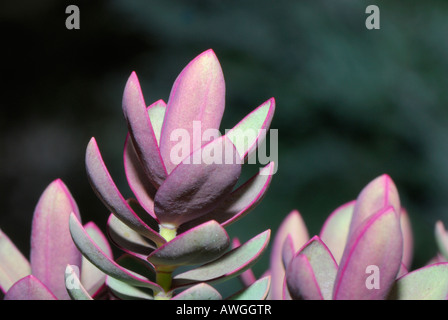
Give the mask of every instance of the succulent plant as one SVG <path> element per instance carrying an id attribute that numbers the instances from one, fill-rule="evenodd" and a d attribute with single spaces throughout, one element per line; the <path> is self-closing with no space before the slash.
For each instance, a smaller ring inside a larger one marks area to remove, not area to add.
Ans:
<path id="1" fill-rule="evenodd" d="M 38 300 L 71 299 L 70 293 L 66 289 L 66 284 L 71 285 L 71 281 L 79 281 L 89 295 L 97 298 L 102 295 L 105 283 L 105 274 L 84 259 L 74 244 L 70 235 L 68 222 L 71 213 L 79 219 L 80 214 L 76 203 L 66 185 L 59 179 L 52 182 L 44 191 L 39 200 L 34 212 L 32 226 L 30 260 L 26 259 L 6 234 L 0 230 L 0 288 L 5 294 L 5 300 Z M 112 257 L 111 249 L 105 237 L 101 231 L 93 222 L 89 222 L 83 227 L 103 250 L 108 257 Z"/>
<path id="2" fill-rule="evenodd" d="M 74 213 L 70 218 L 70 230 L 75 244 L 88 260 L 108 275 L 106 282 L 114 294 L 120 298 L 163 299 L 219 299 L 223 297 L 210 285 L 239 275 L 255 263 L 267 246 L 270 235 L 269 229 L 243 244 L 230 250 L 230 239 L 224 228 L 244 216 L 259 203 L 269 186 L 274 168 L 273 161 L 260 169 L 258 173 L 236 189 L 242 166 L 265 137 L 274 113 L 275 101 L 271 98 L 253 111 L 234 127 L 223 135 L 218 131 L 224 110 L 225 84 L 220 64 L 213 51 L 208 49 L 188 64 L 176 79 L 167 104 L 161 99 L 147 107 L 136 73 L 132 73 L 125 86 L 122 107 L 129 131 L 125 141 L 124 154 L 124 167 L 128 184 L 136 198 L 126 200 L 118 189 L 106 167 L 94 138 L 89 142 L 86 152 L 86 165 L 88 177 L 95 192 L 111 213 L 108 222 L 108 234 L 113 243 L 125 252 L 125 256 L 115 261 L 109 257 L 94 243 Z M 232 297 L 264 298 L 265 294 L 260 288 L 269 285 L 269 276 L 255 282 L 251 288 Z M 248 130 L 257 134 L 240 138 Z"/>
<path id="3" fill-rule="evenodd" d="M 401 206 L 397 189 L 389 175 L 382 175 L 369 183 L 361 192 L 355 201 L 348 202 L 335 210 L 326 220 L 319 234 L 309 239 L 307 229 L 298 211 L 293 211 L 286 217 L 275 236 L 271 258 L 270 272 L 272 277 L 271 291 L 269 297 L 273 299 L 348 300 L 354 299 L 358 300 L 395 299 L 405 300 L 438 299 L 448 300 L 448 264 L 440 256 L 425 266 L 413 271 L 408 271 L 412 260 L 413 240 L 410 220 L 406 211 Z M 441 254 L 446 254 L 448 236 L 440 221 L 435 228 Z"/>

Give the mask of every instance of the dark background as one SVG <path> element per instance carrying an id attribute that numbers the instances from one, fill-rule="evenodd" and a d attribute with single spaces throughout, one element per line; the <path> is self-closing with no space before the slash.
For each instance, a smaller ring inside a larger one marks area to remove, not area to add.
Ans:
<path id="1" fill-rule="evenodd" d="M 78 203 L 84 221 L 94 220 L 104 231 L 108 213 L 93 193 L 85 175 L 84 158 L 85 147 L 92 136 L 96 137 L 108 168 L 123 193 L 130 197 L 122 165 L 122 152 L 126 129 L 121 107 L 122 92 L 127 79 L 133 69 L 138 73 L 147 104 L 159 99 L 167 100 L 172 84 L 183 67 L 202 51 L 213 48 L 221 63 L 226 81 L 226 109 L 221 129 L 230 128 L 254 108 L 272 96 L 276 98 L 278 108 L 271 126 L 279 131 L 279 169 L 263 202 L 249 215 L 229 228 L 229 233 L 245 241 L 268 228 L 275 231 L 283 218 L 293 209 L 299 209 L 312 235 L 318 233 L 324 220 L 336 207 L 355 198 L 367 182 L 387 172 L 398 186 L 403 206 L 407 208 L 412 220 L 416 241 L 414 268 L 426 263 L 436 252 L 433 229 L 438 218 L 448 222 L 448 90 L 448 3 L 444 1 L 361 1 L 357 0 L 273 1 L 198 1 L 156 1 L 140 0 L 82 1 L 40 0 L 0 1 L 0 108 L 0 226 L 27 256 L 29 251 L 29 240 L 33 211 L 41 193 L 52 180 L 60 178 L 66 183 Z M 377 3 L 381 11 L 381 29 L 368 31 L 365 26 L 366 6 Z M 70 4 L 79 5 L 81 21 L 81 30 L 67 30 L 65 8 Z M 258 276 L 269 266 L 267 253 L 254 269 Z"/>

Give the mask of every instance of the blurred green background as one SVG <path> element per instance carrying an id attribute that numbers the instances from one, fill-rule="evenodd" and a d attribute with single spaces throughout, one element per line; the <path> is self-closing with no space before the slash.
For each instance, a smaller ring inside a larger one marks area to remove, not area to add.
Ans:
<path id="1" fill-rule="evenodd" d="M 279 166 L 266 197 L 253 212 L 229 228 L 229 233 L 245 241 L 268 228 L 275 232 L 283 218 L 293 209 L 298 209 L 306 222 L 311 235 L 318 233 L 325 219 L 336 207 L 355 198 L 367 182 L 387 172 L 397 184 L 402 202 L 411 216 L 415 236 L 414 269 L 425 263 L 437 253 L 432 229 L 439 218 L 448 224 L 448 3 L 444 1 L 361 1 L 357 0 L 273 1 L 200 0 L 180 1 L 125 0 L 91 1 L 32 0 L 16 1 L 0 2 L 1 61 L 0 66 L 0 151 L 0 226 L 24 253 L 28 255 L 32 213 L 41 193 L 52 180 L 61 177 L 77 200 L 84 221 L 94 220 L 104 231 L 108 213 L 93 193 L 85 175 L 84 152 L 90 137 L 95 136 L 111 173 L 124 194 L 130 196 L 122 165 L 122 149 L 127 128 L 121 110 L 121 97 L 126 80 L 134 69 L 138 74 L 147 103 L 160 99 L 167 101 L 172 84 L 183 67 L 202 51 L 213 48 L 221 63 L 226 81 L 226 109 L 221 129 L 230 128 L 249 112 L 270 97 L 276 97 L 277 109 L 271 127 L 279 130 Z M 366 6 L 377 3 L 381 11 L 381 29 L 368 31 L 365 26 Z M 80 7 L 81 30 L 67 30 L 65 9 L 71 3 Z M 269 266 L 266 253 L 253 270 L 258 276 Z M 254 170 L 249 166 L 243 174 L 248 177 Z"/>

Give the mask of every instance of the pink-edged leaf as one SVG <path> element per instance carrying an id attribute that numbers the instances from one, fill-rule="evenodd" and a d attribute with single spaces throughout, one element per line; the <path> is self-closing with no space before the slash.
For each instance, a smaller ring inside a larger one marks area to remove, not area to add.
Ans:
<path id="1" fill-rule="evenodd" d="M 386 174 L 384 174 L 371 181 L 368 185 L 364 187 L 357 198 L 353 214 L 349 233 L 352 234 L 358 227 L 361 224 L 370 217 L 375 214 L 380 210 L 389 206 L 393 207 L 398 218 L 400 214 L 400 201 L 397 189 L 391 178 Z"/>
<path id="2" fill-rule="evenodd" d="M 31 267 L 28 261 L 5 233 L 0 229 L 0 290 L 4 293 L 16 282 L 22 278 L 31 274 Z"/>
<path id="3" fill-rule="evenodd" d="M 213 220 L 217 220 L 224 228 L 244 217 L 260 203 L 267 191 L 273 176 L 273 171 L 275 167 L 274 163 L 271 162 L 263 168 L 246 182 L 235 190 L 227 197 L 223 200 L 219 206 L 211 212 L 194 220 L 188 222 L 181 226 L 181 230 L 187 230 L 206 221 Z"/>
<path id="4" fill-rule="evenodd" d="M 294 243 L 291 235 L 289 234 L 288 234 L 284 242 L 282 250 L 282 259 L 283 265 L 285 269 L 286 270 L 289 264 L 296 254 L 295 248 L 294 247 Z"/>
<path id="5" fill-rule="evenodd" d="M 147 178 L 157 187 L 165 180 L 167 173 L 159 149 L 157 141 L 147 110 L 147 109 L 137 76 L 134 71 L 129 78 L 126 85 L 123 96 L 123 111 L 125 116 L 135 149 Z"/>
<path id="6" fill-rule="evenodd" d="M 161 130 L 162 130 L 164 120 L 166 111 L 166 103 L 162 100 L 161 99 L 148 106 L 147 110 L 153 129 L 158 145 L 160 145 Z"/>
<path id="7" fill-rule="evenodd" d="M 182 143 L 184 147 L 190 151 L 189 154 L 198 148 L 204 143 L 209 141 L 202 141 L 202 135 L 207 129 L 215 130 L 219 129 L 225 105 L 225 83 L 220 64 L 213 50 L 207 50 L 199 55 L 186 66 L 176 79 L 171 91 L 166 110 L 164 123 L 162 130 L 160 144 L 160 150 L 168 173 L 171 173 L 178 163 L 173 162 L 171 156 L 171 150 L 177 143 Z M 178 130 L 184 130 L 190 139 L 181 142 L 173 141 L 172 135 Z M 195 123 L 200 125 L 195 127 Z"/>
<path id="8" fill-rule="evenodd" d="M 28 275 L 17 282 L 9 289 L 4 298 L 6 300 L 58 300 L 55 296 L 42 282 L 32 275 Z"/>
<path id="9" fill-rule="evenodd" d="M 222 300 L 221 294 L 215 289 L 211 286 L 205 283 L 200 283 L 185 290 L 173 297 L 172 300 Z"/>
<path id="10" fill-rule="evenodd" d="M 402 261 L 406 269 L 410 267 L 412 262 L 414 245 L 413 244 L 413 235 L 411 222 L 409 216 L 407 212 L 404 208 L 401 208 L 400 220 L 403 239 L 403 254 Z"/>
<path id="11" fill-rule="evenodd" d="M 94 265 L 90 263 L 87 259 L 83 257 L 82 261 L 81 276 L 80 280 L 82 284 L 87 291 L 90 296 L 94 296 L 103 286 L 105 283 L 106 275 Z M 99 228 L 94 222 L 89 222 L 83 226 L 84 228 L 89 235 L 101 249 L 109 258 L 113 259 L 112 249 L 109 244 L 107 239 L 103 233 Z"/>
<path id="12" fill-rule="evenodd" d="M 118 190 L 107 169 L 102 158 L 96 142 L 94 138 L 92 138 L 87 146 L 86 155 L 86 166 L 88 177 L 95 192 L 107 208 L 112 212 L 124 223 L 137 232 L 158 244 L 162 244 L 166 242 L 161 236 L 147 225 L 138 217 Z"/>
<path id="13" fill-rule="evenodd" d="M 151 182 L 147 179 L 135 150 L 133 143 L 128 134 L 125 141 L 124 154 L 123 159 L 126 176 L 129 186 L 136 197 L 141 206 L 146 210 L 147 214 L 151 215 L 155 220 L 156 218 L 154 211 L 154 203 L 153 199 L 156 192 L 156 189 Z"/>
<path id="14" fill-rule="evenodd" d="M 401 263 L 399 271 L 396 277 L 397 279 L 403 276 L 409 272 L 406 266 L 402 263 Z"/>
<path id="15" fill-rule="evenodd" d="M 403 250 L 403 243 L 399 218 L 397 216 L 393 207 L 389 206 L 375 214 L 363 223 L 350 235 L 342 258 L 340 263 L 333 295 L 335 300 L 376 300 L 385 298 L 397 275 L 400 268 Z"/>
<path id="16" fill-rule="evenodd" d="M 157 284 L 149 280 L 122 267 L 115 262 L 104 252 L 101 249 L 88 234 L 84 229 L 74 214 L 70 215 L 70 230 L 73 240 L 78 248 L 89 261 L 106 274 L 119 280 L 136 286 L 149 288 L 153 290 L 161 290 L 161 287 Z"/>
<path id="17" fill-rule="evenodd" d="M 289 264 L 286 270 L 286 281 L 289 293 L 293 299 L 316 300 L 332 300 L 334 282 L 337 274 L 338 266 L 331 253 L 327 247 L 318 236 L 315 236 L 299 251 Z"/>
<path id="18" fill-rule="evenodd" d="M 436 244 L 437 242 L 438 249 L 441 254 L 445 259 L 446 260 L 448 260 L 448 234 L 446 230 L 442 221 L 437 221 L 436 223 L 435 230 Z"/>
<path id="19" fill-rule="evenodd" d="M 195 269 L 187 271 L 173 277 L 173 288 L 176 288 L 190 285 L 202 282 L 212 283 L 216 283 L 235 277 L 239 275 L 251 267 L 260 257 L 266 248 L 269 241 L 270 234 L 270 230 L 267 230 L 248 241 L 242 245 L 230 251 L 214 261 L 201 266 Z"/>
<path id="20" fill-rule="evenodd" d="M 155 246 L 149 242 L 143 237 L 118 219 L 113 213 L 109 217 L 107 224 L 107 232 L 112 242 L 128 254 L 135 255 L 141 259 L 145 259 L 155 248 Z"/>
<path id="21" fill-rule="evenodd" d="M 67 265 L 65 273 L 65 282 L 67 291 L 72 300 L 94 300 L 90 294 L 80 281 L 79 276 L 79 268 L 74 268 L 71 265 Z M 106 280 L 104 278 L 103 282 Z"/>
<path id="22" fill-rule="evenodd" d="M 269 276 L 265 276 L 256 281 L 251 285 L 247 288 L 245 288 L 226 299 L 228 300 L 265 300 L 269 292 L 270 287 L 270 283 L 271 277 Z"/>
<path id="23" fill-rule="evenodd" d="M 226 231 L 216 221 L 212 220 L 187 231 L 177 236 L 172 240 L 155 250 L 148 256 L 147 260 L 157 267 L 161 267 L 165 270 L 168 268 L 173 268 L 184 265 L 196 265 L 206 263 L 219 258 L 228 248 L 230 244 L 230 240 Z"/>
<path id="24" fill-rule="evenodd" d="M 388 299 L 399 300 L 448 300 L 448 263 L 438 263 L 427 266 L 421 268 L 406 274 L 397 280 L 391 290 Z"/>
<path id="25" fill-rule="evenodd" d="M 225 134 L 234 144 L 242 159 L 247 159 L 250 155 L 264 139 L 269 128 L 275 111 L 275 99 L 271 98 L 258 107 L 249 114 L 234 127 Z"/>
<path id="26" fill-rule="evenodd" d="M 256 278 L 252 270 L 253 269 L 247 269 L 247 270 L 239 275 L 239 278 L 242 283 L 244 287 L 248 287 L 253 284 L 256 280 Z M 232 249 L 234 249 L 240 246 L 241 244 L 238 238 L 236 236 L 232 241 Z"/>
<path id="27" fill-rule="evenodd" d="M 286 275 L 283 280 L 282 295 L 282 300 L 292 300 L 292 298 L 289 292 L 287 285 L 287 282 Z"/>
<path id="28" fill-rule="evenodd" d="M 82 262 L 82 256 L 74 244 L 71 238 L 68 224 L 70 215 L 72 212 L 79 220 L 80 216 L 76 203 L 66 185 L 59 178 L 50 184 L 43 192 L 34 211 L 32 226 L 30 260 L 31 264 L 32 274 L 42 282 L 58 299 L 70 299 L 65 287 L 65 283 L 64 274 L 67 264 L 75 265 L 80 267 Z"/>
<path id="29" fill-rule="evenodd" d="M 147 292 L 147 289 L 133 286 L 125 282 L 121 281 L 109 276 L 107 276 L 106 280 L 107 286 L 113 294 L 115 296 L 123 300 L 154 300 L 153 296 L 151 292 Z"/>
<path id="30" fill-rule="evenodd" d="M 271 251 L 270 262 L 270 267 L 272 278 L 269 299 L 276 300 L 281 300 L 283 295 L 283 285 L 285 274 L 285 270 L 283 264 L 282 256 L 283 244 L 289 234 L 291 236 L 294 246 L 294 250 L 297 251 L 309 240 L 308 232 L 305 224 L 300 214 L 297 210 L 292 210 L 282 222 L 275 236 Z"/>
<path id="31" fill-rule="evenodd" d="M 327 246 L 331 252 L 337 263 L 339 263 L 342 257 L 348 237 L 353 211 L 355 205 L 355 201 L 351 201 L 339 207 L 331 213 L 325 222 L 320 232 L 320 237 Z"/>
<path id="32" fill-rule="evenodd" d="M 229 195 L 236 183 L 241 172 L 241 163 L 233 144 L 224 136 L 213 141 L 194 152 L 174 169 L 157 191 L 154 201 L 154 206 L 155 212 L 161 224 L 178 226 L 188 221 L 192 220 L 213 210 Z"/>

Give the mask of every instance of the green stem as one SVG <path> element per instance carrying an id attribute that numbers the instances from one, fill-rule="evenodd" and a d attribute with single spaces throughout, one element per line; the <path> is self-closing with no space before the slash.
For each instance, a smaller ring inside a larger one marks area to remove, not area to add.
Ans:
<path id="1" fill-rule="evenodd" d="M 161 286 L 163 290 L 160 291 L 155 294 L 155 300 L 169 300 L 172 296 L 172 292 L 170 292 L 172 281 L 172 271 L 158 270 L 156 272 L 156 282 Z"/>
<path id="2" fill-rule="evenodd" d="M 156 281 L 161 287 L 163 289 L 155 293 L 154 300 L 169 300 L 172 296 L 171 288 L 172 282 L 172 269 L 170 268 L 156 267 Z M 159 234 L 168 242 L 172 240 L 176 237 L 177 233 L 177 228 L 172 225 L 160 225 Z"/>
<path id="3" fill-rule="evenodd" d="M 169 225 L 160 225 L 159 228 L 159 234 L 168 242 L 175 238 L 177 234 L 177 229 L 175 226 Z"/>

